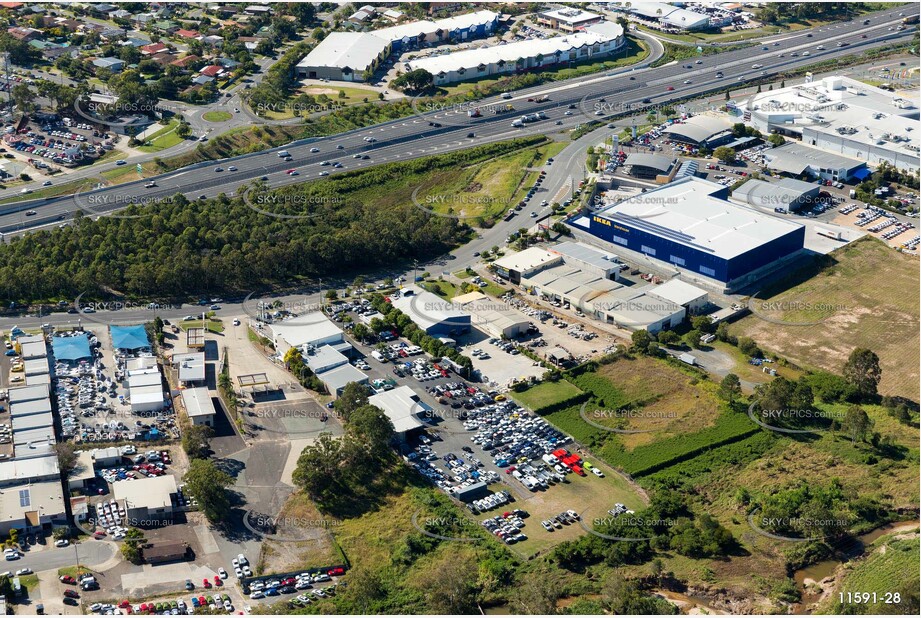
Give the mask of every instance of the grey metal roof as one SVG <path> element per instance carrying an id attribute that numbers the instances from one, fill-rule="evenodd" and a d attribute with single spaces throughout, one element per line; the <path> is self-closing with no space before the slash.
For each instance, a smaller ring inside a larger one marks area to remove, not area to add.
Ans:
<path id="1" fill-rule="evenodd" d="M 647 153 L 630 153 L 625 162 L 625 166 L 639 166 L 652 168 L 662 173 L 667 173 L 673 165 L 674 161 L 662 155 L 651 154 Z"/>
<path id="2" fill-rule="evenodd" d="M 775 170 L 793 174 L 801 174 L 808 168 L 823 168 L 852 170 L 864 166 L 865 162 L 817 149 L 797 143 L 789 143 L 780 147 L 764 151 L 765 158 L 768 162 L 768 167 Z"/>
<path id="3" fill-rule="evenodd" d="M 772 206 L 796 203 L 812 195 L 817 195 L 820 189 L 819 185 L 789 178 L 784 178 L 774 182 L 768 182 L 761 180 L 750 179 L 733 192 L 733 197 L 753 205 Z"/>
<path id="4" fill-rule="evenodd" d="M 683 122 L 674 124 L 665 129 L 665 133 L 686 138 L 698 143 L 707 141 L 714 136 L 730 129 L 732 124 L 728 119 L 720 117 L 700 115 L 692 117 Z"/>

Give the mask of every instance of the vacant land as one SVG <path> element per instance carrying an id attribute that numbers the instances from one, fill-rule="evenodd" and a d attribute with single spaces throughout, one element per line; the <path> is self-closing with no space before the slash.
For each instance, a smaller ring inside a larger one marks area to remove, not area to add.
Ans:
<path id="1" fill-rule="evenodd" d="M 756 312 L 730 327 L 733 334 L 750 336 L 763 348 L 782 355 L 800 365 L 820 368 L 839 373 L 846 359 L 854 348 L 865 346 L 879 355 L 883 372 L 879 390 L 884 394 L 904 396 L 918 400 L 919 367 L 917 363 L 905 363 L 906 358 L 916 359 L 919 355 L 919 294 L 918 259 L 894 251 L 878 240 L 865 238 L 841 248 L 815 264 L 791 275 L 788 281 L 758 295 L 759 301 L 753 301 Z"/>
<path id="2" fill-rule="evenodd" d="M 145 152 L 156 152 L 170 148 L 184 141 L 183 138 L 176 134 L 176 129 L 179 125 L 179 120 L 173 119 L 167 125 L 146 138 L 144 144 L 138 147 L 138 150 Z"/>
<path id="3" fill-rule="evenodd" d="M 345 561 L 333 539 L 333 534 L 341 522 L 321 515 L 313 502 L 304 493 L 295 493 L 288 500 L 279 514 L 274 535 L 277 539 L 267 538 L 263 544 L 259 572 L 264 573 L 280 573 L 341 564 Z"/>
<path id="4" fill-rule="evenodd" d="M 571 383 L 565 380 L 560 380 L 556 382 L 543 382 L 521 393 L 513 393 L 513 397 L 520 403 L 531 410 L 540 410 L 547 407 L 570 399 L 583 393 L 583 391 Z"/>

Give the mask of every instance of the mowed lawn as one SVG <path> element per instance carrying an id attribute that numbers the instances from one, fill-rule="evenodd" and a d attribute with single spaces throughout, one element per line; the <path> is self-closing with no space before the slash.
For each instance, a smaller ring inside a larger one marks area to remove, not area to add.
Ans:
<path id="1" fill-rule="evenodd" d="M 905 396 L 918 399 L 919 363 L 905 361 L 919 358 L 919 296 L 920 290 L 917 259 L 897 252 L 876 239 L 864 238 L 830 254 L 830 263 L 817 270 L 808 268 L 792 275 L 785 289 L 766 290 L 755 304 L 758 314 L 783 322 L 819 322 L 802 326 L 778 324 L 753 314 L 732 325 L 731 332 L 738 336 L 750 336 L 762 347 L 807 367 L 816 367 L 839 373 L 853 348 L 864 347 L 873 350 L 880 358 L 882 377 L 879 390 L 884 394 Z"/>

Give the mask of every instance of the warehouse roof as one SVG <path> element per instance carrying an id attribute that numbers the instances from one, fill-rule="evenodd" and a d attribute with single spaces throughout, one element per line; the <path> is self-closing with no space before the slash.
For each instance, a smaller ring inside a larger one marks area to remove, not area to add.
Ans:
<path id="1" fill-rule="evenodd" d="M 182 391 L 182 400 L 188 416 L 191 418 L 200 417 L 214 416 L 216 412 L 213 402 L 207 388 L 203 387 L 187 389 Z"/>
<path id="2" fill-rule="evenodd" d="M 26 359 L 23 364 L 24 368 L 24 372 L 26 376 L 42 374 L 48 374 L 50 370 L 50 366 L 47 357 Z"/>
<path id="3" fill-rule="evenodd" d="M 667 134 L 681 137 L 699 143 L 705 142 L 717 135 L 731 129 L 732 124 L 726 117 L 707 115 L 698 115 L 690 118 L 680 123 L 675 123 L 668 126 L 664 131 Z"/>
<path id="4" fill-rule="evenodd" d="M 478 327 L 492 327 L 504 332 L 508 328 L 520 327 L 527 327 L 529 321 L 525 315 L 511 308 L 506 304 L 491 298 L 480 292 L 470 292 L 470 293 L 458 296 L 453 299 L 453 303 L 463 307 L 474 316 L 473 324 Z"/>
<path id="5" fill-rule="evenodd" d="M 171 494 L 177 493 L 177 487 L 175 477 L 169 474 L 157 477 L 140 478 L 129 482 L 117 482 L 112 485 L 114 497 L 117 501 L 125 500 L 127 508 L 162 508 L 171 506 Z"/>
<path id="6" fill-rule="evenodd" d="M 496 267 L 510 271 L 525 272 L 544 265 L 549 265 L 561 262 L 561 257 L 541 248 L 535 247 L 531 247 L 527 249 L 507 255 L 493 262 Z"/>
<path id="7" fill-rule="evenodd" d="M 470 315 L 458 309 L 449 301 L 415 286 L 405 288 L 399 297 L 395 296 L 390 298 L 393 306 L 405 313 L 424 331 L 436 325 L 449 326 L 453 325 L 463 328 L 470 324 Z"/>
<path id="8" fill-rule="evenodd" d="M 7 525 L 19 526 L 25 520 L 31 526 L 39 526 L 41 517 L 62 516 L 65 512 L 65 507 L 60 480 L 49 480 L 6 488 L 0 492 L 0 527 Z"/>
<path id="9" fill-rule="evenodd" d="M 361 383 L 366 383 L 368 376 L 350 364 L 347 363 L 316 375 L 321 379 L 331 393 L 335 393 L 343 388 L 350 382 Z"/>
<path id="10" fill-rule="evenodd" d="M 304 358 L 308 366 L 312 370 L 317 373 L 323 372 L 339 366 L 348 363 L 348 359 L 343 353 L 328 345 L 324 345 L 313 349 Z"/>
<path id="11" fill-rule="evenodd" d="M 0 483 L 5 483 L 13 481 L 35 479 L 43 479 L 47 477 L 53 477 L 59 474 L 59 463 L 56 455 L 26 459 L 14 459 L 0 462 Z"/>
<path id="12" fill-rule="evenodd" d="M 865 162 L 814 148 L 798 143 L 791 142 L 777 148 L 766 150 L 763 153 L 767 162 L 767 167 L 774 170 L 797 175 L 802 174 L 808 167 L 852 170 L 865 166 Z"/>
<path id="13" fill-rule="evenodd" d="M 579 242 L 566 241 L 550 247 L 551 251 L 562 255 L 567 258 L 591 265 L 598 268 L 606 270 L 616 268 L 615 260 L 616 256 L 613 254 Z"/>
<path id="14" fill-rule="evenodd" d="M 337 32 L 332 32 L 297 64 L 301 67 L 314 67 L 318 66 L 342 68 L 348 68 L 360 73 L 373 64 L 380 55 L 389 45 L 389 41 L 371 33 Z"/>
<path id="15" fill-rule="evenodd" d="M 296 347 L 307 344 L 313 345 L 326 339 L 335 338 L 342 340 L 342 330 L 333 322 L 321 312 L 309 312 L 271 325 L 272 332 L 275 337 L 281 337 L 290 345 Z"/>
<path id="16" fill-rule="evenodd" d="M 770 216 L 716 197 L 715 194 L 724 190 L 721 185 L 694 177 L 686 177 L 645 193 L 596 211 L 595 215 L 634 228 L 724 259 L 730 259 L 803 227 L 801 224 Z M 618 231 L 614 225 L 614 235 Z"/>
<path id="17" fill-rule="evenodd" d="M 457 71 L 461 69 L 470 70 L 482 65 L 487 66 L 501 62 L 513 63 L 522 58 L 531 58 L 541 55 L 545 57 L 561 54 L 566 54 L 572 50 L 607 42 L 617 38 L 598 32 L 587 31 L 546 39 L 531 39 L 500 45 L 490 46 L 448 54 L 412 60 L 406 64 L 413 70 L 422 68 L 435 75 Z M 623 33 L 623 28 L 618 26 L 618 32 Z"/>
<path id="18" fill-rule="evenodd" d="M 204 380 L 205 376 L 205 352 L 193 352 L 174 355 L 172 361 L 174 366 L 178 366 L 178 374 L 179 380 L 183 382 L 198 381 Z"/>
<path id="19" fill-rule="evenodd" d="M 10 388 L 8 392 L 9 400 L 11 404 L 48 398 L 50 393 L 50 387 L 43 385 Z"/>
<path id="20" fill-rule="evenodd" d="M 707 15 L 679 8 L 665 3 L 644 1 L 640 3 L 635 3 L 631 10 L 637 14 L 652 19 L 656 19 L 665 24 L 680 28 L 691 28 L 700 27 L 709 23 L 709 18 Z"/>
<path id="21" fill-rule="evenodd" d="M 790 178 L 783 178 L 770 182 L 760 180 L 750 179 L 732 192 L 732 197 L 753 205 L 768 206 L 789 205 L 800 201 L 812 194 L 818 195 L 820 189 L 818 185 Z"/>
<path id="22" fill-rule="evenodd" d="M 43 341 L 25 342 L 20 342 L 22 355 L 24 359 L 44 357 L 47 355 L 47 348 L 45 342 Z"/>
<path id="23" fill-rule="evenodd" d="M 634 328 L 644 328 L 682 312 L 682 307 L 671 301 L 650 294 L 652 285 L 638 288 L 621 286 L 591 299 L 590 303 L 595 310 L 600 310 L 611 316 L 617 324 Z"/>
<path id="24" fill-rule="evenodd" d="M 25 416 L 21 416 L 11 419 L 12 430 L 14 434 L 20 432 L 35 429 L 43 429 L 50 430 L 53 425 L 53 417 L 51 411 L 42 413 Z"/>
<path id="25" fill-rule="evenodd" d="M 483 10 L 441 19 L 434 22 L 440 30 L 451 32 L 462 30 L 467 30 L 478 26 L 485 25 L 495 22 L 500 17 L 497 13 L 487 10 Z"/>
<path id="26" fill-rule="evenodd" d="M 678 305 L 684 306 L 707 296 L 707 292 L 697 287 L 683 281 L 677 278 L 672 278 L 664 283 L 648 288 L 648 293 L 672 302 Z"/>
<path id="27" fill-rule="evenodd" d="M 51 403 L 50 398 L 35 399 L 16 403 L 10 405 L 11 415 L 12 419 L 17 417 L 43 413 L 51 411 Z"/>
<path id="28" fill-rule="evenodd" d="M 646 153 L 632 153 L 627 156 L 624 166 L 636 166 L 652 168 L 658 172 L 664 174 L 671 170 L 671 169 L 676 162 L 666 156 Z"/>
<path id="29" fill-rule="evenodd" d="M 567 7 L 559 9 L 547 11 L 540 13 L 539 17 L 556 20 L 565 23 L 575 25 L 584 22 L 600 18 L 599 14 L 593 13 L 576 8 Z"/>
<path id="30" fill-rule="evenodd" d="M 35 385 L 46 384 L 50 385 L 51 381 L 51 377 L 50 373 L 42 373 L 40 374 L 35 374 L 27 375 L 25 381 L 27 385 Z"/>
<path id="31" fill-rule="evenodd" d="M 418 395 L 408 386 L 404 385 L 369 397 L 369 404 L 380 408 L 392 422 L 395 432 L 400 433 L 406 432 L 423 426 L 422 422 L 414 415 L 431 410 L 429 406 L 419 400 Z"/>

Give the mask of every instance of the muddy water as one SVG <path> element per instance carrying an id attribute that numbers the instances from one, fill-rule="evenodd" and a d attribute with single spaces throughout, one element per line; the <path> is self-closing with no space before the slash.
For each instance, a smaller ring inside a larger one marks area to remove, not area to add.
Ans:
<path id="1" fill-rule="evenodd" d="M 845 546 L 836 548 L 839 552 L 839 559 L 825 560 L 796 571 L 793 577 L 803 594 L 801 604 L 797 605 L 795 611 L 801 611 L 809 604 L 818 600 L 820 593 L 806 589 L 805 584 L 809 581 L 817 583 L 833 575 L 838 567 L 846 561 L 856 558 L 864 554 L 868 546 L 884 535 L 896 532 L 907 531 L 918 528 L 919 524 L 917 520 L 890 523 L 858 537 L 855 541 Z"/>

